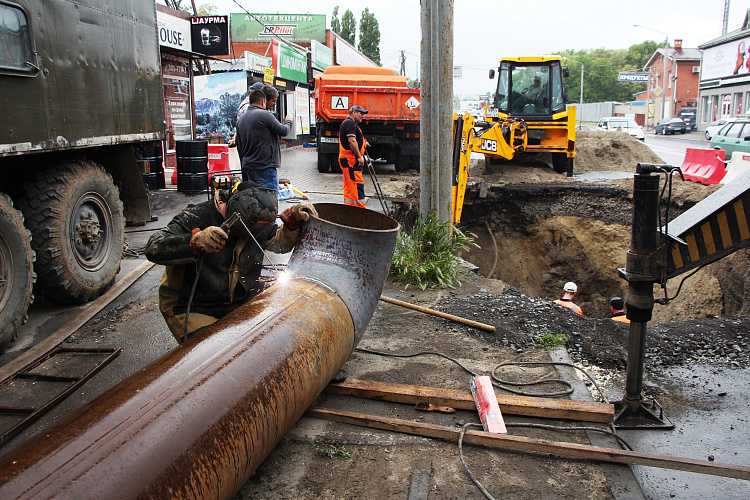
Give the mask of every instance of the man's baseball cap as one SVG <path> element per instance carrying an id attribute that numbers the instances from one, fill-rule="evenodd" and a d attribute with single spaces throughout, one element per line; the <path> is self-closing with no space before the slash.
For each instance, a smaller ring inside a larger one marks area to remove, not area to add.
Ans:
<path id="1" fill-rule="evenodd" d="M 614 308 L 616 310 L 620 310 L 624 309 L 624 300 L 620 297 L 612 297 L 609 301 L 610 306 Z"/>
<path id="2" fill-rule="evenodd" d="M 261 82 L 255 82 L 255 83 L 251 85 L 250 90 L 260 90 L 263 88 L 264 84 Z"/>
<path id="3" fill-rule="evenodd" d="M 577 293 L 577 287 L 575 283 L 571 282 L 567 282 L 564 286 L 564 288 L 563 288 L 565 292 L 573 293 Z"/>
<path id="4" fill-rule="evenodd" d="M 358 105 L 353 105 L 349 110 L 350 115 L 353 112 L 360 112 L 363 114 L 367 114 L 368 112 L 368 110 L 364 109 L 362 106 Z"/>

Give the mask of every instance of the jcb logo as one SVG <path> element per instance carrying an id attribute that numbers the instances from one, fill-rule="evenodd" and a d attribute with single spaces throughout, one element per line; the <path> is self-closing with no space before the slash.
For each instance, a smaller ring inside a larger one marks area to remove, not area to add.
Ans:
<path id="1" fill-rule="evenodd" d="M 485 139 L 484 138 L 481 145 L 481 149 L 487 151 L 497 152 L 497 141 L 493 140 Z"/>

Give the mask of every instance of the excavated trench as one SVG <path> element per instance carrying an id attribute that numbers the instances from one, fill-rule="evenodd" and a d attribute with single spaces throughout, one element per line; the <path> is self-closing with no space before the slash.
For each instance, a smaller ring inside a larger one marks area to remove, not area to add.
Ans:
<path id="1" fill-rule="evenodd" d="M 618 276 L 617 269 L 625 267 L 626 255 L 630 245 L 632 213 L 632 175 L 638 162 L 662 163 L 644 144 L 618 133 L 579 134 L 576 172 L 602 173 L 603 181 L 595 184 L 562 178 L 543 163 L 486 165 L 483 160 L 473 161 L 460 228 L 476 235 L 475 241 L 481 248 L 468 250 L 462 257 L 478 267 L 481 275 L 502 280 L 527 295 L 553 300 L 561 296 L 564 282 L 574 281 L 580 288 L 576 300 L 588 317 L 609 318 L 608 297 L 627 295 L 628 284 Z M 686 279 L 677 298 L 667 306 L 655 306 L 653 324 L 716 316 L 733 316 L 750 313 L 750 259 L 746 250 L 740 251 L 708 266 Z M 720 187 L 688 183 L 675 183 L 669 218 L 674 218 Z M 667 283 L 667 293 L 673 296 L 684 276 L 680 276 Z M 664 297 L 664 290 L 656 286 L 655 297 Z"/>
<path id="2" fill-rule="evenodd" d="M 617 269 L 625 267 L 626 255 L 630 245 L 632 210 L 630 193 L 620 188 L 603 186 L 537 185 L 474 186 L 467 193 L 468 202 L 464 208 L 462 229 L 476 235 L 475 242 L 482 248 L 469 250 L 461 257 L 477 266 L 480 274 L 501 280 L 521 290 L 525 295 L 554 300 L 562 294 L 562 285 L 568 281 L 575 281 L 580 289 L 576 301 L 588 317 L 609 318 L 608 297 L 627 295 L 628 284 L 618 276 Z M 657 306 L 654 313 L 654 324 L 691 318 L 745 314 L 747 300 L 745 291 L 749 258 L 744 250 L 707 267 L 685 281 L 678 298 L 667 307 Z M 673 295 L 679 283 L 667 284 L 668 294 Z M 655 297 L 663 296 L 663 289 L 655 287 Z M 683 210 L 673 207 L 675 215 Z"/>

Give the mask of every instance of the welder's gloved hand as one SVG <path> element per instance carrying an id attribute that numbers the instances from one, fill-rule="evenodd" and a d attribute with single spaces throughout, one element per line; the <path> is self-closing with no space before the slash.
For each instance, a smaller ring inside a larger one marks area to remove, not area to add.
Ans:
<path id="1" fill-rule="evenodd" d="M 302 202 L 292 207 L 292 214 L 296 221 L 308 221 L 310 216 L 311 215 L 317 217 L 318 214 L 315 208 L 311 203 L 307 202 Z"/>
<path id="2" fill-rule="evenodd" d="M 196 255 L 203 253 L 215 253 L 220 251 L 223 247 L 228 237 L 227 233 L 219 227 L 215 226 L 210 226 L 197 232 L 191 237 L 190 245 Z"/>
<path id="3" fill-rule="evenodd" d="M 301 202 L 293 207 L 285 209 L 279 216 L 279 217 L 283 222 L 286 228 L 293 231 L 299 228 L 301 222 L 309 220 L 310 215 L 318 216 L 318 214 L 313 205 L 307 202 Z"/>

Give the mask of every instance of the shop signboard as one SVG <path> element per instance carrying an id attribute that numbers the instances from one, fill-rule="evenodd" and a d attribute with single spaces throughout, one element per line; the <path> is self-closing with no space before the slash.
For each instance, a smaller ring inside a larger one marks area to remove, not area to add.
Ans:
<path id="1" fill-rule="evenodd" d="M 330 48 L 315 40 L 311 41 L 311 55 L 313 67 L 322 71 L 327 67 L 333 65 L 333 53 Z"/>
<path id="2" fill-rule="evenodd" d="M 263 73 L 266 69 L 272 67 L 272 63 L 271 58 L 263 56 L 247 51 L 246 50 L 244 54 L 245 64 L 245 70 L 259 73 Z"/>
<path id="3" fill-rule="evenodd" d="M 618 81 L 623 82 L 649 82 L 649 74 L 624 73 L 618 73 Z"/>
<path id="4" fill-rule="evenodd" d="M 228 16 L 203 16 L 203 17 L 191 17 L 191 36 L 193 51 L 197 53 L 212 56 L 219 56 L 229 54 L 229 39 Z"/>
<path id="5" fill-rule="evenodd" d="M 157 19 L 159 42 L 160 46 L 181 50 L 188 52 L 192 51 L 191 36 L 191 28 L 190 21 L 186 19 L 182 19 L 157 10 Z"/>
<path id="6" fill-rule="evenodd" d="M 294 14 L 256 14 L 236 13 L 231 15 L 232 39 L 234 43 L 268 42 L 270 40 L 280 37 L 291 42 L 302 43 L 310 43 L 313 39 L 325 44 L 326 28 L 326 15 Z"/>
<path id="7" fill-rule="evenodd" d="M 307 83 L 307 59 L 306 54 L 302 54 L 291 47 L 277 40 L 273 40 L 272 44 L 273 66 L 276 70 L 276 77 L 303 83 Z"/>

